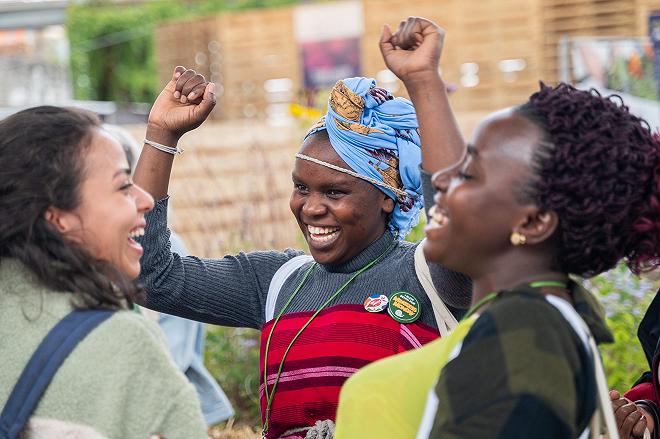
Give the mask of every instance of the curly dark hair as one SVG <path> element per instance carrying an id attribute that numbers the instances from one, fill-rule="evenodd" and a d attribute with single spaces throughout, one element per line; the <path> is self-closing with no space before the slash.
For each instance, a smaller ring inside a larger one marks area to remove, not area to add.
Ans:
<path id="1" fill-rule="evenodd" d="M 64 210 L 74 209 L 80 202 L 80 186 L 84 176 L 84 154 L 89 147 L 93 130 L 100 127 L 100 121 L 94 114 L 86 111 L 48 106 L 42 106 L 21 111 L 0 121 L 0 221 L 0 258 L 15 258 L 35 273 L 40 281 L 52 291 L 74 292 L 74 307 L 80 308 L 119 309 L 128 306 L 139 290 L 109 263 L 95 259 L 79 246 L 65 239 L 45 218 L 45 212 L 51 206 Z"/>
<path id="2" fill-rule="evenodd" d="M 592 276 L 614 267 L 623 257 L 632 271 L 636 273 L 656 269 L 660 264 L 660 136 L 653 135 L 647 122 L 630 113 L 619 96 L 602 97 L 596 90 L 582 91 L 564 83 L 551 87 L 541 83 L 540 91 L 533 94 L 527 103 L 517 108 L 517 112 L 536 124 L 545 135 L 535 151 L 532 161 L 535 177 L 524 190 L 526 196 L 542 208 L 556 212 L 559 218 L 557 263 L 563 272 L 585 276 Z"/>

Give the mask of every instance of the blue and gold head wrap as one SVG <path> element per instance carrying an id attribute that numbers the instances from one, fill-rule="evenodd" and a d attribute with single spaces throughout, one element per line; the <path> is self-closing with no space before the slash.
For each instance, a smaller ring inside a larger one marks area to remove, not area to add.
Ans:
<path id="1" fill-rule="evenodd" d="M 402 239 L 417 224 L 423 204 L 420 169 L 421 158 L 420 139 L 417 131 L 418 123 L 413 105 L 409 100 L 402 98 L 394 98 L 389 92 L 377 87 L 374 79 L 358 77 L 338 81 L 332 90 L 329 99 L 327 114 L 308 132 L 307 137 L 322 130 L 326 130 L 333 148 L 351 169 L 346 170 L 297 153 L 298 158 L 315 162 L 369 181 L 397 203 L 390 217 L 389 229 Z"/>

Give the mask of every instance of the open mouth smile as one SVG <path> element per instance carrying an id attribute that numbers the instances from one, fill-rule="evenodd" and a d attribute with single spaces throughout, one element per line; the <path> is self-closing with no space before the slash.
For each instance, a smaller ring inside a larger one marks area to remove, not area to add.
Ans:
<path id="1" fill-rule="evenodd" d="M 318 226 L 306 225 L 310 243 L 313 244 L 329 245 L 337 239 L 341 232 L 339 227 L 332 227 Z"/>
<path id="2" fill-rule="evenodd" d="M 429 211 L 429 226 L 436 227 L 442 227 L 446 225 L 449 221 L 447 213 L 444 209 L 440 208 L 436 205 L 433 205 Z"/>
<path id="3" fill-rule="evenodd" d="M 138 226 L 131 230 L 128 234 L 128 239 L 130 247 L 132 248 L 141 254 L 143 251 L 143 247 L 134 239 L 139 237 L 144 236 L 145 232 L 144 226 Z"/>

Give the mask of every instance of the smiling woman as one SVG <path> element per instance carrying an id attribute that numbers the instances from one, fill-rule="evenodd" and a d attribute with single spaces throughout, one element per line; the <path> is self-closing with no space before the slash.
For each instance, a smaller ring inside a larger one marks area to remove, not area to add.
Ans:
<path id="1" fill-rule="evenodd" d="M 147 292 L 145 305 L 158 311 L 220 325 L 261 329 L 261 404 L 264 435 L 268 438 L 330 437 L 332 431 L 339 391 L 344 381 L 358 369 L 378 359 L 415 348 L 449 332 L 469 300 L 470 282 L 466 277 L 438 265 L 427 265 L 419 246 L 401 239 L 416 223 L 422 206 L 419 139 L 414 109 L 408 100 L 394 98 L 368 78 L 352 78 L 337 82 L 330 95 L 327 115 L 313 127 L 301 146 L 292 174 L 293 184 L 290 206 L 308 245 L 311 257 L 298 250 L 250 252 L 212 260 L 170 253 L 166 223 L 167 186 L 174 155 L 148 145 L 143 149 L 134 177 L 158 200 L 153 211 L 147 215 L 142 276 Z M 158 142 L 173 151 L 181 134 L 199 125 L 206 116 L 196 108 L 214 102 L 213 86 L 196 73 L 179 67 L 151 111 L 146 145 Z M 188 111 L 188 119 L 175 119 L 174 110 Z"/>
<path id="2" fill-rule="evenodd" d="M 36 107 L 15 114 L 0 122 L 0 272 L 0 356 L 3 360 L 3 372 L 0 376 L 0 435 L 12 438 L 24 431 L 24 437 L 145 437 L 157 432 L 172 437 L 205 437 L 205 430 L 194 392 L 170 362 L 156 326 L 129 308 L 138 291 L 131 282 L 139 273 L 142 247 L 133 239 L 144 234 L 144 214 L 154 206 L 152 197 L 132 182 L 126 157 L 119 143 L 102 129 L 96 116 L 84 111 L 54 107 Z M 43 382 L 50 372 L 56 373 L 40 397 L 38 382 L 30 382 L 29 377 L 38 376 Z M 71 342 L 88 327 L 92 330 L 82 341 Z M 66 359 L 59 369 L 51 366 L 58 358 Z M 78 326 L 70 325 L 82 317 L 87 319 Z M 29 401 L 38 406 L 32 413 Z M 60 344 L 54 339 L 63 336 Z M 148 372 L 142 367 L 149 363 Z"/>
<path id="3" fill-rule="evenodd" d="M 430 20 L 410 16 L 393 35 L 385 26 L 380 46 L 387 66 L 404 82 L 419 111 L 425 169 L 436 174 L 425 175 L 427 196 L 435 194 L 424 249 L 428 259 L 471 276 L 474 284 L 472 306 L 453 333 L 418 350 L 376 362 L 351 377 L 344 386 L 338 410 L 336 438 L 375 437 L 382 438 L 568 438 L 601 437 L 603 422 L 608 438 L 619 438 L 596 342 L 613 342 L 597 299 L 578 284 L 579 277 L 588 278 L 609 269 L 623 259 L 635 274 L 660 266 L 660 144 L 645 121 L 630 113 L 617 97 L 601 97 L 597 92 L 578 90 L 564 82 L 552 87 L 543 84 L 524 104 L 492 114 L 480 123 L 467 146 L 457 132 L 438 67 L 444 32 Z M 458 151 L 464 151 L 461 160 L 438 165 L 439 160 Z M 376 404 L 380 406 L 378 419 L 369 416 Z M 416 379 L 396 380 L 407 375 Z"/>
<path id="4" fill-rule="evenodd" d="M 125 154 L 111 135 L 101 129 L 95 129 L 90 135 L 90 144 L 86 153 L 82 172 L 85 178 L 80 186 L 79 204 L 71 209 L 64 209 L 51 205 L 46 211 L 45 218 L 51 224 L 65 237 L 79 245 L 98 260 L 108 262 L 129 280 L 137 277 L 140 271 L 139 260 L 143 252 L 141 245 L 133 239 L 143 235 L 145 226 L 144 213 L 153 207 L 153 199 L 143 190 L 132 183 Z"/>
<path id="5" fill-rule="evenodd" d="M 291 209 L 307 241 L 311 254 L 316 262 L 323 264 L 341 264 L 357 256 L 364 247 L 360 242 L 372 243 L 385 233 L 388 218 L 394 209 L 395 202 L 372 184 L 349 175 L 304 159 L 297 159 L 292 174 L 294 186 L 290 202 Z M 327 132 L 321 131 L 309 136 L 303 144 L 300 152 L 308 157 L 313 157 L 322 162 L 331 164 L 342 169 L 350 169 L 332 147 Z"/>

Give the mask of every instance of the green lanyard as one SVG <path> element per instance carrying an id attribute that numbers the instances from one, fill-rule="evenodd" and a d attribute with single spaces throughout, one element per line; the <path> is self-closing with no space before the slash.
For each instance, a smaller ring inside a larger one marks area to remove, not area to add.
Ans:
<path id="1" fill-rule="evenodd" d="M 264 389 L 267 402 L 265 417 L 262 430 L 262 435 L 265 439 L 267 433 L 271 407 L 277 385 L 279 381 L 287 354 L 296 340 L 322 310 L 326 308 L 334 299 L 338 297 L 351 282 L 361 274 L 379 262 L 397 243 L 396 236 L 393 242 L 383 253 L 360 269 L 353 275 L 336 291 L 332 294 L 310 318 L 295 335 L 287 347 L 280 362 L 277 374 L 271 392 L 268 392 L 267 375 L 268 354 L 271 337 L 280 318 L 284 313 L 294 298 L 301 289 L 309 276 L 318 264 L 314 262 L 304 275 L 300 283 L 288 300 L 276 318 L 272 326 L 267 340 L 264 357 Z"/>
<path id="2" fill-rule="evenodd" d="M 466 320 L 487 303 L 492 301 L 501 293 L 497 292 L 491 292 L 485 296 L 469 309 L 467 313 L 464 316 L 462 320 Z M 557 281 L 538 281 L 528 284 L 533 288 L 537 288 L 553 286 L 556 287 L 567 288 L 567 284 L 563 282 Z"/>

